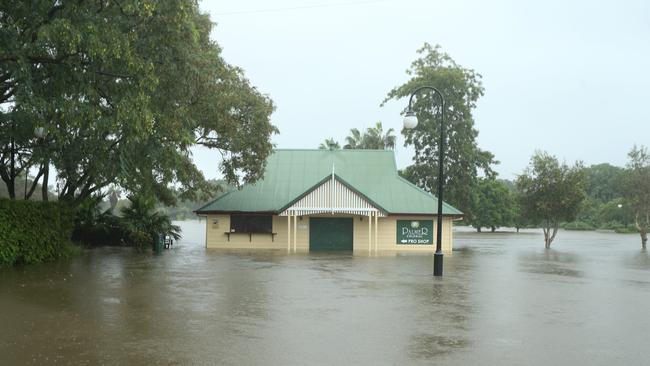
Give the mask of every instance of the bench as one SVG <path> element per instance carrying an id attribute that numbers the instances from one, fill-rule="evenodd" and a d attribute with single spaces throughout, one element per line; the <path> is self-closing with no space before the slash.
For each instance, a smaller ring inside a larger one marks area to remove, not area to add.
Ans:
<path id="1" fill-rule="evenodd" d="M 252 236 L 253 234 L 270 235 L 272 239 L 272 242 L 274 242 L 274 238 L 277 234 L 278 233 L 268 232 L 224 232 L 228 239 L 228 241 L 230 241 L 230 237 L 231 235 L 242 234 L 248 234 L 249 236 L 249 241 L 252 242 Z"/>

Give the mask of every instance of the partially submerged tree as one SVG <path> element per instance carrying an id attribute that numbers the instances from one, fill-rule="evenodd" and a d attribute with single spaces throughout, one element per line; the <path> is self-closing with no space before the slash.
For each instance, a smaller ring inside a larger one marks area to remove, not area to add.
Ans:
<path id="1" fill-rule="evenodd" d="M 39 0 L 27 2 L 12 0 L 0 4 L 0 134 L 0 177 L 6 184 L 10 197 L 15 198 L 15 179 L 28 169 L 37 169 L 34 185 L 40 180 L 46 200 L 50 166 L 55 169 L 61 185 L 58 198 L 74 205 L 112 185 L 122 188 L 126 194 L 136 192 L 153 196 L 169 204 L 174 200 L 173 189 L 181 190 L 182 198 L 193 198 L 197 192 L 210 192 L 210 186 L 192 161 L 190 147 L 202 145 L 221 153 L 219 170 L 230 183 L 251 182 L 260 178 L 264 170 L 264 163 L 272 148 L 269 137 L 278 131 L 269 120 L 274 107 L 270 99 L 251 86 L 239 68 L 231 66 L 222 59 L 220 47 L 209 38 L 213 24 L 193 0 L 145 1 L 136 0 L 80 2 Z M 35 136 L 34 130 L 43 128 L 43 137 Z"/>
<path id="2" fill-rule="evenodd" d="M 642 248 L 646 249 L 650 227 L 650 155 L 646 147 L 642 146 L 640 147 L 634 146 L 628 155 L 629 159 L 626 171 L 623 191 L 626 204 L 633 215 L 635 225 L 640 235 L 641 239 Z"/>
<path id="3" fill-rule="evenodd" d="M 586 177 L 582 165 L 578 162 L 571 168 L 564 163 L 560 164 L 557 158 L 544 152 L 536 152 L 532 157 L 528 168 L 516 180 L 517 187 L 520 192 L 519 196 L 521 215 L 531 223 L 535 225 L 541 225 L 544 235 L 545 248 L 549 248 L 557 233 L 560 223 L 573 221 L 577 215 L 585 198 Z"/>
<path id="4" fill-rule="evenodd" d="M 394 99 L 399 100 L 409 97 L 412 91 L 421 86 L 434 86 L 440 90 L 445 97 L 446 106 L 445 115 L 446 144 L 444 165 L 445 173 L 445 195 L 444 199 L 463 211 L 468 223 L 472 221 L 477 201 L 476 193 L 479 172 L 488 177 L 494 176 L 490 165 L 497 163 L 491 153 L 480 149 L 476 140 L 479 132 L 474 128 L 474 120 L 472 112 L 484 91 L 480 74 L 459 65 L 447 54 L 441 51 L 440 47 L 427 44 L 417 51 L 420 57 L 412 63 L 406 73 L 412 77 L 407 82 L 391 90 L 382 104 Z M 438 161 L 440 122 L 439 115 L 440 102 L 433 94 L 424 92 L 414 99 L 413 109 L 418 117 L 419 125 L 413 130 L 401 130 L 406 138 L 405 145 L 411 145 L 416 149 L 413 164 L 403 171 L 404 176 L 413 183 L 430 192 L 434 192 L 438 182 Z"/>

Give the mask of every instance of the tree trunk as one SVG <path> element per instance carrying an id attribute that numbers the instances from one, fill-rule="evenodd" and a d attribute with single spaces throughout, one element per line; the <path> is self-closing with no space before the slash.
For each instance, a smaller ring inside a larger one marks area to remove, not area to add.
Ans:
<path id="1" fill-rule="evenodd" d="M 15 177 L 10 177 L 9 181 L 6 182 L 6 184 L 8 192 L 9 197 L 11 200 L 15 200 L 16 199 L 15 184 Z"/>
<path id="2" fill-rule="evenodd" d="M 548 234 L 546 233 L 545 232 L 545 236 L 544 240 L 545 244 L 545 249 L 550 249 L 551 243 L 551 241 Z"/>
<path id="3" fill-rule="evenodd" d="M 49 199 L 48 185 L 49 171 L 49 160 L 44 163 L 44 167 L 42 187 L 42 201 L 47 202 Z"/>
<path id="4" fill-rule="evenodd" d="M 13 136 L 14 130 L 14 125 L 12 122 L 12 127 L 11 132 L 12 134 L 10 150 L 10 169 L 9 178 L 6 182 L 8 191 L 9 198 L 12 200 L 16 200 L 15 187 L 15 178 L 16 174 L 15 163 L 15 144 Z"/>
<path id="5" fill-rule="evenodd" d="M 647 241 L 647 230 L 646 226 L 642 225 L 640 224 L 639 220 L 639 216 L 638 211 L 635 215 L 635 226 L 638 231 L 639 231 L 641 238 L 642 249 L 646 249 Z M 646 216 L 646 225 L 650 221 Z"/>
<path id="6" fill-rule="evenodd" d="M 547 222 L 547 226 L 543 227 L 545 246 L 546 249 L 549 249 L 558 231 L 559 227 L 559 223 L 555 223 Z"/>
<path id="7" fill-rule="evenodd" d="M 35 190 L 39 180 L 43 173 L 44 172 L 42 166 L 38 173 L 33 180 L 31 186 L 29 190 L 26 194 L 26 199 L 30 199 L 33 194 Z"/>

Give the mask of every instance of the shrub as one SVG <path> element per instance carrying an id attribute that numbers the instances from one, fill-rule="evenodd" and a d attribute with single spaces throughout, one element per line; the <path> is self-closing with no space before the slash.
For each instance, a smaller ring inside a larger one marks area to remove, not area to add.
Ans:
<path id="1" fill-rule="evenodd" d="M 69 257 L 78 251 L 71 243 L 71 237 L 74 224 L 74 216 L 71 210 L 57 202 L 17 201 L 5 199 L 0 199 L 0 266 L 10 266 L 18 264 L 28 264 L 44 262 Z"/>
<path id="2" fill-rule="evenodd" d="M 156 211 L 154 200 L 143 196 L 131 196 L 129 205 L 120 210 L 121 217 L 116 215 L 110 210 L 104 211 L 100 210 L 101 197 L 90 198 L 81 204 L 77 210 L 73 240 L 88 246 L 113 246 L 118 245 L 132 246 L 139 250 L 152 246 L 160 234 L 170 236 L 177 240 L 180 238 L 180 228 L 172 224 L 168 216 Z"/>
<path id="3" fill-rule="evenodd" d="M 122 218 L 122 226 L 127 234 L 126 238 L 129 243 L 140 250 L 154 244 L 159 234 L 172 236 L 177 241 L 180 237 L 180 229 L 177 225 L 172 225 L 169 217 L 155 210 L 155 200 L 142 196 L 134 195 L 129 197 L 131 204 L 121 210 Z"/>
<path id="4" fill-rule="evenodd" d="M 590 223 L 582 221 L 573 221 L 575 222 L 568 223 L 564 223 L 562 226 L 563 229 L 568 230 L 575 230 L 584 231 L 595 230 L 596 228 L 595 226 Z"/>
<path id="5" fill-rule="evenodd" d="M 624 226 L 615 228 L 614 230 L 616 233 L 625 234 L 630 234 L 635 233 L 633 234 L 638 234 L 638 230 L 633 226 L 631 225 L 627 227 Z"/>
<path id="6" fill-rule="evenodd" d="M 127 244 L 124 239 L 127 235 L 124 229 L 120 217 L 114 216 L 111 210 L 102 212 L 100 207 L 101 197 L 93 197 L 87 199 L 79 205 L 76 211 L 75 227 L 73 232 L 72 239 L 74 242 L 88 246 L 118 246 Z"/>

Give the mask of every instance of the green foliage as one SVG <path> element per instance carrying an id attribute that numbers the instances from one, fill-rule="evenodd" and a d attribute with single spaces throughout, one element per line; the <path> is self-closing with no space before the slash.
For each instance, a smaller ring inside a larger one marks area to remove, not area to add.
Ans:
<path id="1" fill-rule="evenodd" d="M 549 248 L 558 230 L 560 223 L 573 221 L 577 216 L 585 199 L 586 175 L 580 163 L 576 163 L 572 168 L 564 164 L 560 164 L 557 158 L 544 152 L 537 152 L 532 156 L 530 166 L 517 179 L 516 184 L 520 193 L 519 198 L 521 215 L 535 225 L 541 225 L 544 231 L 545 241 L 545 246 Z"/>
<path id="2" fill-rule="evenodd" d="M 577 222 L 564 224 L 563 227 L 570 229 L 576 226 L 583 228 L 587 228 L 626 231 L 623 229 L 635 221 L 629 206 L 622 197 L 624 185 L 628 172 L 622 168 L 603 163 L 584 168 L 587 179 L 586 193 L 587 197 L 583 203 L 581 209 L 576 218 Z"/>
<path id="3" fill-rule="evenodd" d="M 130 196 L 131 205 L 122 209 L 121 213 L 122 215 L 121 221 L 126 233 L 126 240 L 137 249 L 141 250 L 151 245 L 158 239 L 158 235 L 168 235 L 172 237 L 176 240 L 180 239 L 181 228 L 171 224 L 170 218 L 155 211 L 155 201 L 144 196 Z"/>
<path id="4" fill-rule="evenodd" d="M 26 183 L 24 173 L 20 176 L 16 177 L 15 182 L 15 194 L 18 199 L 22 199 L 27 195 L 27 199 L 39 201 L 43 200 L 41 195 L 35 194 L 29 194 L 32 189 L 32 186 L 34 186 L 34 191 L 39 193 L 42 189 L 42 186 L 32 176 L 28 176 Z M 6 184 L 0 184 L 0 198 L 10 198 L 10 196 Z M 56 194 L 52 192 L 48 192 L 48 197 L 51 201 L 56 199 Z"/>
<path id="5" fill-rule="evenodd" d="M 207 182 L 213 187 L 212 191 L 216 192 L 207 200 L 198 200 L 180 199 L 180 192 L 175 193 L 178 197 L 173 205 L 165 205 L 159 202 L 156 206 L 156 211 L 163 215 L 167 216 L 172 220 L 198 219 L 198 218 L 194 212 L 198 207 L 204 206 L 207 202 L 215 199 L 226 193 L 236 189 L 236 188 L 222 180 L 211 179 Z M 202 197 L 206 195 L 199 194 L 198 197 Z"/>
<path id="6" fill-rule="evenodd" d="M 599 227 L 605 229 L 612 228 L 612 223 L 616 223 L 617 225 L 627 226 L 628 223 L 633 223 L 634 219 L 632 212 L 623 198 L 617 198 L 608 202 L 600 204 L 597 209 L 594 220 Z"/>
<path id="7" fill-rule="evenodd" d="M 650 155 L 646 147 L 642 146 L 640 147 L 634 146 L 628 155 L 629 159 L 626 169 L 623 186 L 623 192 L 626 204 L 632 215 L 634 224 L 640 235 L 643 249 L 647 246 L 647 234 L 650 229 Z"/>
<path id="8" fill-rule="evenodd" d="M 396 137 L 394 134 L 394 129 L 390 128 L 384 133 L 382 124 L 381 122 L 377 122 L 374 127 L 368 127 L 362 134 L 359 129 L 354 128 L 350 130 L 350 135 L 346 137 L 346 145 L 342 148 L 347 149 L 374 149 L 378 150 L 395 149 Z"/>
<path id="9" fill-rule="evenodd" d="M 484 178 L 479 180 L 478 187 L 478 198 L 475 213 L 471 225 L 479 230 L 483 227 L 491 228 L 493 232 L 497 228 L 503 226 L 509 226 L 513 224 L 514 217 L 516 209 L 516 203 L 513 195 L 506 184 L 501 181 L 493 179 Z"/>
<path id="10" fill-rule="evenodd" d="M 444 185 L 445 193 L 444 200 L 462 210 L 469 223 L 473 220 L 478 199 L 477 190 L 479 172 L 488 177 L 495 176 L 490 166 L 496 163 L 492 154 L 478 148 L 477 141 L 478 132 L 474 127 L 474 120 L 472 112 L 484 91 L 481 80 L 481 75 L 470 69 L 463 68 L 437 46 L 426 44 L 418 51 L 420 57 L 412 63 L 407 73 L 411 78 L 406 83 L 391 90 L 384 102 L 409 97 L 412 91 L 421 86 L 436 86 L 445 97 L 445 127 L 447 140 L 444 163 L 445 177 Z M 402 131 L 406 138 L 406 144 L 415 148 L 414 164 L 403 171 L 405 178 L 429 192 L 434 192 L 438 182 L 438 166 L 440 123 L 439 113 L 440 102 L 436 96 L 427 92 L 423 92 L 414 99 L 413 109 L 419 120 L 418 128 Z"/>
<path id="11" fill-rule="evenodd" d="M 72 244 L 70 240 L 72 233 L 74 215 L 71 210 L 63 205 L 55 203 L 24 201 L 14 201 L 0 198 L 0 266 L 10 266 L 18 264 L 30 264 L 56 260 L 69 257 L 78 251 Z"/>
<path id="12" fill-rule="evenodd" d="M 618 225 L 612 228 L 616 233 L 625 234 L 629 234 L 638 233 L 638 232 L 636 228 L 632 226 L 622 226 Z"/>
<path id="13" fill-rule="evenodd" d="M 601 203 L 605 203 L 617 198 L 621 197 L 621 186 L 624 172 L 623 168 L 618 167 L 605 163 L 601 164 L 593 165 L 584 169 L 587 177 L 587 183 L 586 192 L 589 197 Z"/>
<path id="14" fill-rule="evenodd" d="M 115 216 L 111 210 L 102 210 L 101 197 L 89 197 L 80 203 L 76 209 L 76 215 L 75 226 L 72 238 L 73 241 L 87 246 L 108 246 L 127 245 L 124 239 L 127 235 L 119 217 Z"/>
<path id="15" fill-rule="evenodd" d="M 363 136 L 359 129 L 355 128 L 354 128 L 350 130 L 350 135 L 347 136 L 345 140 L 346 140 L 346 145 L 344 145 L 344 149 L 362 149 L 363 140 Z"/>
<path id="16" fill-rule="evenodd" d="M 337 150 L 341 148 L 339 143 L 332 138 L 325 139 L 325 141 L 319 145 L 319 149 L 330 150 Z"/>
<path id="17" fill-rule="evenodd" d="M 265 159 L 273 149 L 269 137 L 278 131 L 269 121 L 274 105 L 269 98 L 250 85 L 240 69 L 224 62 L 220 47 L 209 37 L 214 24 L 194 0 L 153 1 L 149 0 L 58 2 L 42 0 L 28 1 L 9 0 L 0 4 L 0 102 L 0 175 L 5 182 L 11 197 L 15 196 L 15 178 L 30 167 L 37 167 L 44 180 L 50 166 L 54 167 L 61 184 L 60 199 L 76 205 L 110 185 L 118 186 L 128 193 L 136 192 L 153 196 L 164 203 L 174 203 L 173 188 L 180 189 L 182 199 L 196 199 L 197 192 L 208 192 L 209 188 L 203 175 L 193 163 L 190 151 L 191 146 L 202 145 L 221 153 L 220 173 L 232 184 L 255 181 L 263 175 Z M 42 139 L 34 136 L 34 127 L 43 127 L 47 134 Z"/>
<path id="18" fill-rule="evenodd" d="M 88 246 L 132 246 L 139 250 L 145 249 L 154 243 L 160 234 L 170 236 L 176 240 L 180 239 L 180 227 L 171 224 L 170 218 L 156 208 L 156 201 L 150 197 L 144 196 L 130 196 L 128 205 L 122 206 L 118 215 L 110 210 L 103 210 L 101 197 L 88 198 L 78 207 L 73 240 Z"/>
<path id="19" fill-rule="evenodd" d="M 590 223 L 582 221 L 572 221 L 574 222 L 566 223 L 562 224 L 561 227 L 566 230 L 585 231 L 595 230 L 596 228 L 595 226 Z"/>

